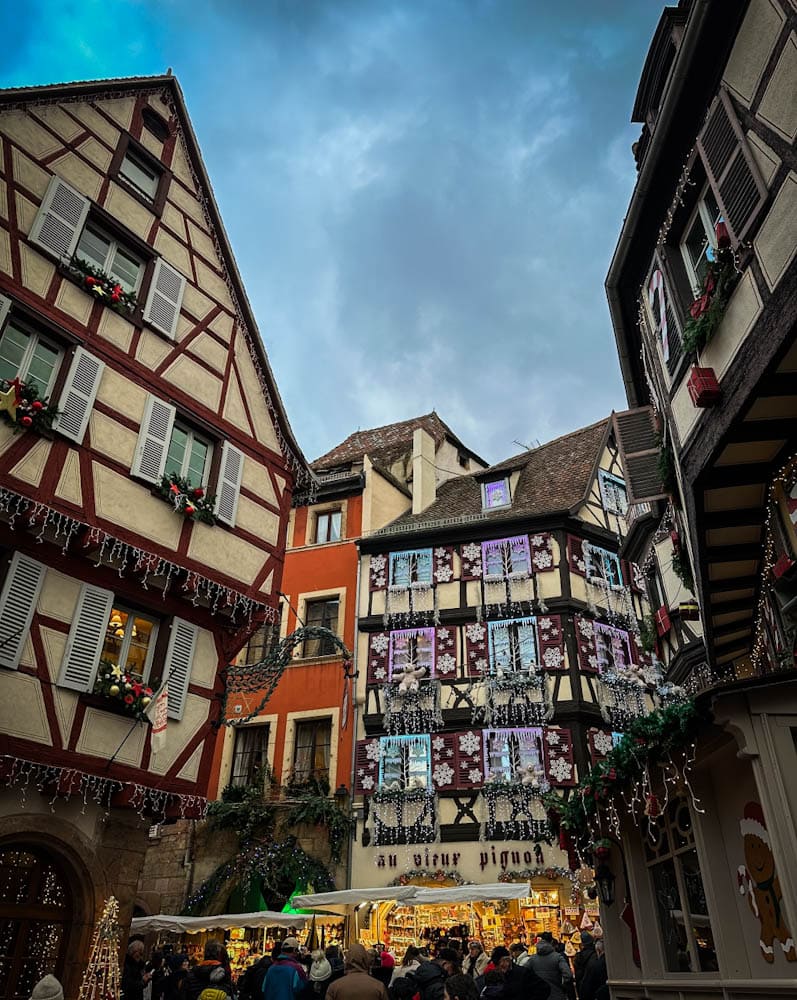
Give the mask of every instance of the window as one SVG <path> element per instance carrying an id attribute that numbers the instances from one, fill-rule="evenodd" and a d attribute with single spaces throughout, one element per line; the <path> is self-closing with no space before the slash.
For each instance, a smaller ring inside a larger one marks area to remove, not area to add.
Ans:
<path id="1" fill-rule="evenodd" d="M 490 672 L 494 674 L 501 672 L 517 672 L 534 670 L 538 664 L 536 629 L 536 619 L 532 617 L 519 619 L 488 622 L 489 644 L 489 658 Z"/>
<path id="2" fill-rule="evenodd" d="M 75 254 L 116 280 L 126 292 L 133 293 L 138 291 L 143 270 L 143 263 L 120 243 L 89 222 L 85 227 L 78 241 Z"/>
<path id="3" fill-rule="evenodd" d="M 268 723 L 241 727 L 235 730 L 235 741 L 230 785 L 248 787 L 256 784 L 268 766 L 268 756 L 269 728 Z"/>
<path id="4" fill-rule="evenodd" d="M 498 480 L 482 483 L 482 509 L 488 510 L 505 507 L 511 505 L 511 497 L 510 493 L 509 482 L 507 478 L 503 478 Z"/>
<path id="5" fill-rule="evenodd" d="M 26 325 L 14 319 L 9 320 L 0 339 L 0 380 L 10 380 L 17 377 L 23 382 L 35 385 L 41 398 L 47 397 L 53 388 L 62 352 L 57 346 Z"/>
<path id="6" fill-rule="evenodd" d="M 603 470 L 599 470 L 599 483 L 603 506 L 607 512 L 625 516 L 628 508 L 628 501 L 626 485 L 622 479 Z"/>
<path id="7" fill-rule="evenodd" d="M 318 627 L 325 628 L 337 635 L 339 611 L 339 597 L 306 602 L 305 623 L 308 628 Z M 336 651 L 335 646 L 330 637 L 324 636 L 319 638 L 307 639 L 303 642 L 302 656 L 306 658 L 311 657 L 334 655 Z"/>
<path id="8" fill-rule="evenodd" d="M 674 798 L 669 801 L 661 816 L 647 822 L 647 836 L 643 837 L 647 862 L 650 873 L 667 971 L 672 972 L 717 972 L 718 966 L 710 918 L 695 843 L 690 810 L 684 799 Z"/>
<path id="9" fill-rule="evenodd" d="M 389 660 L 389 677 L 409 671 L 425 669 L 425 677 L 430 677 L 434 675 L 434 669 L 435 633 L 433 628 L 394 631 L 390 633 Z"/>
<path id="10" fill-rule="evenodd" d="M 626 671 L 632 662 L 628 632 L 594 621 L 593 627 L 598 660 L 598 668 L 600 673 L 612 672 L 619 673 Z"/>
<path id="11" fill-rule="evenodd" d="M 337 541 L 340 539 L 341 523 L 341 510 L 318 513 L 316 517 L 315 543 L 319 544 L 327 542 Z"/>
<path id="12" fill-rule="evenodd" d="M 212 445 L 185 424 L 174 422 L 166 459 L 165 474 L 177 475 L 187 479 L 195 486 L 206 485 L 210 471 L 210 462 L 212 455 Z"/>
<path id="13" fill-rule="evenodd" d="M 379 781 L 381 787 L 386 789 L 397 788 L 403 789 L 422 788 L 431 788 L 431 743 L 429 735 L 387 736 L 380 739 L 380 758 Z"/>
<path id="14" fill-rule="evenodd" d="M 528 535 L 509 538 L 482 543 L 482 555 L 485 579 L 505 578 L 511 576 L 530 575 L 531 566 Z"/>
<path id="15" fill-rule="evenodd" d="M 486 777 L 505 781 L 520 780 L 527 776 L 533 776 L 542 782 L 545 778 L 541 728 L 525 728 L 523 729 L 504 729 L 484 730 L 484 754 L 487 771 Z"/>
<path id="16" fill-rule="evenodd" d="M 332 726 L 330 717 L 299 721 L 295 725 L 295 733 L 293 767 L 293 782 L 304 782 L 314 779 L 329 779 L 329 770 Z"/>
<path id="17" fill-rule="evenodd" d="M 128 146 L 119 169 L 119 175 L 140 194 L 149 201 L 154 201 L 158 188 L 161 176 L 161 172 L 146 159 Z"/>
<path id="18" fill-rule="evenodd" d="M 419 550 L 390 553 L 390 587 L 408 588 L 414 584 L 423 585 L 432 585 L 432 549 Z"/>
<path id="19" fill-rule="evenodd" d="M 604 585 L 614 589 L 623 588 L 623 580 L 619 558 L 615 554 L 588 543 L 584 543 L 583 549 L 586 563 L 586 575 L 590 582 Z"/>
<path id="20" fill-rule="evenodd" d="M 101 659 L 107 660 L 117 665 L 124 671 L 137 677 L 142 681 L 148 681 L 158 627 L 157 621 L 121 605 L 114 605 L 105 631 Z"/>
<path id="21" fill-rule="evenodd" d="M 280 628 L 282 605 L 278 609 L 279 620 L 275 623 L 262 625 L 251 637 L 239 655 L 238 663 L 248 665 L 260 663 L 273 651 L 280 641 Z"/>
<path id="22" fill-rule="evenodd" d="M 692 289 L 695 297 L 702 293 L 708 264 L 714 260 L 716 247 L 716 224 L 721 220 L 722 215 L 712 189 L 706 184 L 686 229 L 680 248 Z"/>

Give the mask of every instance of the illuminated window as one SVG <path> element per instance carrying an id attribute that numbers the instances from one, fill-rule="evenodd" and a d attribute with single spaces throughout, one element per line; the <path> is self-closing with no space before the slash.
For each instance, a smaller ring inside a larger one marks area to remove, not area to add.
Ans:
<path id="1" fill-rule="evenodd" d="M 148 681 L 158 629 L 158 621 L 121 605 L 114 605 L 105 634 L 101 658 L 119 666 L 122 670 L 144 682 Z"/>

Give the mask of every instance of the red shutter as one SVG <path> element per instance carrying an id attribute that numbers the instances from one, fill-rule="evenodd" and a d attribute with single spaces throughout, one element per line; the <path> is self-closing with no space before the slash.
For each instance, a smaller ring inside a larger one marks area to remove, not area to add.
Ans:
<path id="1" fill-rule="evenodd" d="M 457 669 L 457 626 L 440 626 L 435 629 L 435 670 L 437 678 L 446 679 L 452 679 L 456 677 Z"/>
<path id="2" fill-rule="evenodd" d="M 605 759 L 612 748 L 613 747 L 611 733 L 607 730 L 596 728 L 591 728 L 588 732 L 588 744 L 592 764 L 594 765 Z"/>
<path id="3" fill-rule="evenodd" d="M 471 542 L 460 546 L 460 555 L 462 567 L 462 579 L 467 581 L 481 579 L 482 575 L 482 568 L 481 547 L 479 543 Z"/>
<path id="4" fill-rule="evenodd" d="M 550 784 L 560 786 L 575 786 L 576 778 L 571 730 L 557 727 L 545 727 L 544 732 L 544 745 L 546 773 Z"/>
<path id="5" fill-rule="evenodd" d="M 387 682 L 388 678 L 389 646 L 389 632 L 379 632 L 369 635 L 369 651 L 366 678 L 367 684 L 379 684 Z"/>
<path id="6" fill-rule="evenodd" d="M 537 616 L 537 625 L 539 644 L 539 654 L 540 666 L 546 670 L 564 670 L 566 666 L 565 661 L 564 634 L 560 615 Z"/>
<path id="7" fill-rule="evenodd" d="M 552 571 L 556 568 L 554 563 L 553 550 L 553 542 L 551 534 L 546 532 L 542 532 L 530 535 L 531 559 L 533 572 L 538 573 Z"/>
<path id="8" fill-rule="evenodd" d="M 655 622 L 658 635 L 661 637 L 665 636 L 671 629 L 671 621 L 668 608 L 663 605 L 655 612 Z"/>
<path id="9" fill-rule="evenodd" d="M 464 630 L 465 662 L 467 676 L 480 677 L 485 674 L 489 659 L 488 640 L 488 629 L 484 623 L 473 622 L 465 625 Z"/>
<path id="10" fill-rule="evenodd" d="M 597 650 L 595 642 L 593 620 L 580 615 L 574 615 L 576 634 L 579 667 L 583 672 L 596 673 L 598 669 Z"/>
<path id="11" fill-rule="evenodd" d="M 453 558 L 454 550 L 453 546 L 438 546 L 433 549 L 433 581 L 438 584 L 449 582 L 454 579 L 454 569 Z"/>
<path id="12" fill-rule="evenodd" d="M 571 572 L 581 576 L 586 576 L 586 570 L 585 559 L 583 549 L 583 540 L 575 536 L 567 535 L 568 562 Z"/>
<path id="13" fill-rule="evenodd" d="M 456 768 L 455 788 L 463 789 L 470 789 L 481 787 L 484 782 L 483 739 L 481 730 L 476 729 L 453 733 Z"/>
<path id="14" fill-rule="evenodd" d="M 357 741 L 355 749 L 355 767 L 353 779 L 353 794 L 369 795 L 378 787 L 379 774 L 378 753 L 374 751 L 374 747 L 379 748 L 379 739 L 364 739 Z"/>
<path id="15" fill-rule="evenodd" d="M 455 743 L 455 734 L 449 733 L 438 733 L 431 736 L 432 758 L 432 783 L 435 791 L 449 790 L 457 787 L 457 773 Z"/>
<path id="16" fill-rule="evenodd" d="M 385 590 L 387 586 L 388 570 L 389 557 L 385 554 L 373 554 L 370 556 L 369 577 L 369 588 L 370 592 Z"/>

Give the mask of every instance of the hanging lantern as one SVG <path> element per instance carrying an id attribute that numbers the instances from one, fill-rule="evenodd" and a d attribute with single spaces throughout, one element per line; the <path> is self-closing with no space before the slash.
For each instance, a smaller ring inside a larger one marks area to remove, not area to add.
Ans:
<path id="1" fill-rule="evenodd" d="M 687 384 L 689 394 L 694 406 L 698 408 L 709 408 L 715 405 L 721 398 L 722 393 L 713 368 L 708 368 L 692 366 Z"/>
<path id="2" fill-rule="evenodd" d="M 596 869 L 595 882 L 601 902 L 608 907 L 614 903 L 614 892 L 615 876 L 607 865 L 601 865 Z"/>

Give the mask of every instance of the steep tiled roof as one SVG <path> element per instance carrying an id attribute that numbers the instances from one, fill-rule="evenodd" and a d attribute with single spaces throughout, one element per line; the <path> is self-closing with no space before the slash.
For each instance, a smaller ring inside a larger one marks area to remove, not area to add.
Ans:
<path id="1" fill-rule="evenodd" d="M 438 447 L 447 438 L 469 455 L 476 457 L 472 451 L 466 447 L 433 410 L 432 413 L 376 428 L 355 432 L 334 448 L 311 463 L 313 470 L 320 471 L 359 461 L 366 454 L 379 465 L 388 466 L 412 447 L 413 432 L 421 427 L 431 435 Z"/>
<path id="2" fill-rule="evenodd" d="M 480 514 L 486 522 L 511 520 L 521 516 L 533 517 L 573 508 L 584 498 L 609 422 L 607 418 L 474 474 L 453 478 L 439 485 L 435 502 L 419 514 L 406 513 L 393 522 L 391 527 L 402 525 L 410 529 L 438 520 L 462 517 L 471 520 Z M 493 473 L 507 473 L 520 468 L 520 474 L 512 499 L 511 507 L 483 513 L 481 503 L 481 483 Z"/>

